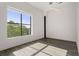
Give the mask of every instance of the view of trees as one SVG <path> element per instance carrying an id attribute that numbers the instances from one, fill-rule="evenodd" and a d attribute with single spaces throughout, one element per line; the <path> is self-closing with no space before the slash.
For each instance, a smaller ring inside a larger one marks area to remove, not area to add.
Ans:
<path id="1" fill-rule="evenodd" d="M 9 21 L 7 25 L 7 29 L 8 37 L 12 37 L 21 36 L 21 31 L 22 33 L 22 35 L 29 35 L 30 33 L 30 28 L 25 27 L 27 26 L 22 25 L 22 31 L 21 29 L 21 24 L 17 23 L 12 22 L 14 21 Z"/>
<path id="2" fill-rule="evenodd" d="M 31 27 L 30 24 L 31 26 L 31 16 L 25 13 L 20 11 L 16 11 L 16 10 L 12 8 L 8 8 L 7 11 L 7 34 L 8 38 L 13 37 L 26 35 L 30 35 L 31 33 L 31 29 L 30 31 Z"/>

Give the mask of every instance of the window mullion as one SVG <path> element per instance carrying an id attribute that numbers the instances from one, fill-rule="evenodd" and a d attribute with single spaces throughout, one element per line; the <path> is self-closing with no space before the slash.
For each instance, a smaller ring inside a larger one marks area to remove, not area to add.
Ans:
<path id="1" fill-rule="evenodd" d="M 22 12 L 20 15 L 21 19 L 20 17 L 21 23 L 21 37 L 22 35 Z"/>
<path id="2" fill-rule="evenodd" d="M 30 17 L 30 35 L 31 33 L 31 15 Z"/>

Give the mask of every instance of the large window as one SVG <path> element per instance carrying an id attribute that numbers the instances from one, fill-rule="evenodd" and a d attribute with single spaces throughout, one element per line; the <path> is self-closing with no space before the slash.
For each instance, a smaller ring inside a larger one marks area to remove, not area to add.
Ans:
<path id="1" fill-rule="evenodd" d="M 19 12 L 13 9 L 8 9 L 7 12 L 7 33 L 8 37 L 13 37 L 25 35 L 30 35 L 31 33 L 31 16 L 25 13 Z"/>

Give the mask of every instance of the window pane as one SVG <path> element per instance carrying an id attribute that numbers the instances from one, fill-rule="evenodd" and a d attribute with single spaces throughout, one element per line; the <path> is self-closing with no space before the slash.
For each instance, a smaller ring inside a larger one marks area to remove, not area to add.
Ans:
<path id="1" fill-rule="evenodd" d="M 10 24 L 8 22 L 7 26 L 7 30 L 8 36 L 9 37 L 21 36 L 21 28 L 20 24 Z"/>
<path id="2" fill-rule="evenodd" d="M 11 9 L 8 9 L 7 12 L 7 22 L 10 23 L 20 23 L 20 13 L 15 10 Z"/>
<path id="3" fill-rule="evenodd" d="M 30 35 L 30 25 L 22 25 L 22 35 Z"/>
<path id="4" fill-rule="evenodd" d="M 30 15 L 25 14 L 17 12 L 16 10 L 12 9 L 8 8 L 10 9 L 7 9 L 7 36 L 10 37 L 14 37 L 24 35 L 30 35 L 31 34 L 31 30 L 30 23 L 31 22 L 30 18 L 31 20 Z M 22 20 L 21 18 L 22 15 Z M 21 27 L 21 25 L 22 25 L 22 26 Z"/>
<path id="5" fill-rule="evenodd" d="M 20 13 L 15 10 L 11 9 L 7 9 L 7 33 L 8 37 L 10 37 L 21 36 L 21 31 L 20 18 Z"/>
<path id="6" fill-rule="evenodd" d="M 22 14 L 22 23 L 25 24 L 30 24 L 30 16 L 26 14 Z"/>

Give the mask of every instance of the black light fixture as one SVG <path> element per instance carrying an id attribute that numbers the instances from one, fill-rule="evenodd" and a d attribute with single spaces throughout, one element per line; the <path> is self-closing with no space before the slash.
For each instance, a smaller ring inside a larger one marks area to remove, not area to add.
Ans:
<path id="1" fill-rule="evenodd" d="M 62 2 L 56 2 L 59 4 L 64 3 Z"/>
<path id="2" fill-rule="evenodd" d="M 53 3 L 60 4 L 64 2 L 62 2 L 49 2 L 49 5 L 55 4 Z"/>
<path id="3" fill-rule="evenodd" d="M 49 2 L 49 5 L 52 5 L 53 3 L 54 2 Z"/>

